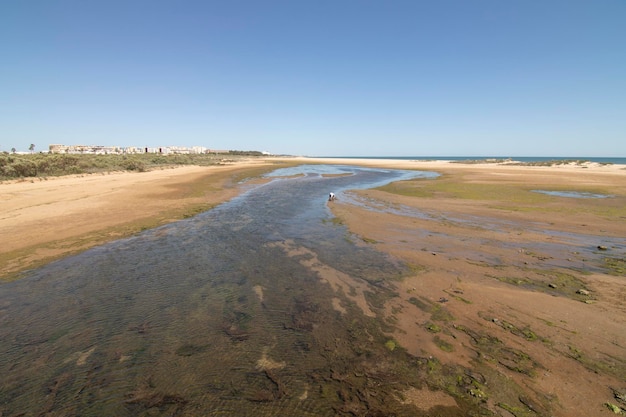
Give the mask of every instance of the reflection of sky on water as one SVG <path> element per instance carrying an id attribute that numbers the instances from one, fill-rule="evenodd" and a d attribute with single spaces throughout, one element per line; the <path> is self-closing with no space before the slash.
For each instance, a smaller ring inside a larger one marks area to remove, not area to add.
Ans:
<path id="1" fill-rule="evenodd" d="M 345 165 L 300 165 L 300 166 L 278 169 L 266 175 L 266 177 L 289 177 L 299 175 L 304 175 L 308 177 L 318 177 L 326 175 L 345 175 L 345 179 L 336 181 L 337 186 L 333 189 L 328 191 L 337 193 L 350 189 L 360 189 L 380 187 L 389 183 L 392 176 L 394 181 L 400 181 L 418 178 L 437 178 L 439 174 L 434 172 L 407 170 L 396 170 L 376 168 L 368 168 Z M 351 177 L 359 173 L 365 180 L 358 181 Z"/>
<path id="2" fill-rule="evenodd" d="M 567 191 L 560 191 L 538 190 L 532 190 L 532 192 L 540 193 L 552 196 L 560 197 L 573 198 L 609 198 L 613 197 L 612 195 L 600 194 L 587 192 Z"/>
<path id="3" fill-rule="evenodd" d="M 265 175 L 267 177 L 287 177 L 297 175 L 328 175 L 349 174 L 353 174 L 354 167 L 335 165 L 300 165 L 298 166 L 278 169 Z"/>

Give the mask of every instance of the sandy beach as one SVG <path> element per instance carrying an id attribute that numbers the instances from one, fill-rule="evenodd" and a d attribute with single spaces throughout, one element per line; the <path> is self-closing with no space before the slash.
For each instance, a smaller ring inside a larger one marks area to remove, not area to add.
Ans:
<path id="1" fill-rule="evenodd" d="M 362 203 L 356 206 L 341 199 L 328 203 L 335 216 L 355 235 L 357 245 L 370 245 L 410 265 L 415 272 L 396 283 L 396 296 L 386 303 L 384 314 L 391 329 L 389 336 L 414 356 L 432 358 L 435 365 L 472 369 L 467 375 L 472 395 L 484 401 L 497 416 L 576 416 L 611 415 L 607 403 L 626 408 L 626 380 L 626 294 L 625 279 L 626 195 L 626 166 L 587 163 L 546 166 L 524 166 L 509 164 L 369 159 L 269 158 L 216 167 L 183 167 L 140 173 L 113 173 L 0 183 L 0 277 L 13 280 L 20 271 L 150 228 L 196 214 L 237 195 L 246 187 L 238 179 L 275 165 L 297 163 L 327 163 L 439 172 L 439 178 L 404 181 L 377 189 L 348 192 Z M 455 404 L 452 396 L 423 389 L 405 395 L 425 412 L 435 406 Z M 554 242 L 582 236 L 581 250 L 564 254 L 550 250 Z M 591 193 L 609 198 L 573 198 L 544 194 L 537 191 Z M 408 207 L 424 216 L 408 216 L 390 208 Z M 621 243 L 605 245 L 602 238 Z"/>
<path id="2" fill-rule="evenodd" d="M 0 280 L 13 279 L 20 272 L 59 258 L 80 252 L 105 242 L 133 235 L 139 231 L 155 227 L 196 214 L 234 197 L 247 186 L 238 182 L 248 176 L 255 177 L 259 171 L 280 162 L 257 159 L 253 159 L 230 164 L 203 167 L 197 166 L 185 166 L 138 173 L 132 172 L 121 172 L 31 179 L 0 183 L 0 234 L 2 241 L 0 248 Z"/>

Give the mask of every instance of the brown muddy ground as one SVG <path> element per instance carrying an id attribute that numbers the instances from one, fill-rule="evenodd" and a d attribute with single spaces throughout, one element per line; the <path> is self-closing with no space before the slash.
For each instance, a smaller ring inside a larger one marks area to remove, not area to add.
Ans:
<path id="1" fill-rule="evenodd" d="M 363 245 L 372 245 L 409 263 L 416 272 L 397 284 L 397 296 L 386 303 L 387 319 L 394 329 L 389 335 L 412 355 L 433 358 L 433 373 L 438 366 L 457 365 L 471 369 L 466 386 L 468 395 L 481 399 L 498 416 L 573 416 L 612 415 L 611 405 L 625 409 L 626 373 L 626 177 L 623 170 L 539 169 L 524 167 L 451 164 L 434 168 L 443 175 L 435 180 L 415 180 L 396 183 L 379 189 L 352 192 L 348 195 L 358 199 L 359 205 L 350 204 L 347 198 L 329 203 L 338 220 L 345 223 Z M 425 390 L 406 395 L 424 410 L 451 403 L 451 398 Z M 537 189 L 611 194 L 611 198 L 569 198 L 544 195 L 532 191 Z M 403 207 L 421 214 L 413 217 L 390 212 Z M 443 374 L 441 383 L 455 390 L 459 381 L 446 381 Z"/>

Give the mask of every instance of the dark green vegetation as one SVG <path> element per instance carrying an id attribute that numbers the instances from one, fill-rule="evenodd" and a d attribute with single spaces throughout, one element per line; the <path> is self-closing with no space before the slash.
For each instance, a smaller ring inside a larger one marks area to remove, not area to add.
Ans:
<path id="1" fill-rule="evenodd" d="M 155 154 L 132 154 L 126 155 L 108 154 L 104 155 L 68 154 L 49 154 L 45 153 L 25 154 L 20 155 L 4 153 L 0 154 L 0 180 L 39 177 L 43 177 L 118 171 L 132 171 L 141 172 L 160 167 L 182 165 L 197 165 L 201 166 L 218 165 L 234 161 L 238 159 L 262 156 L 261 152 L 254 152 L 230 151 L 229 153 L 219 154 L 175 154 L 171 155 Z"/>

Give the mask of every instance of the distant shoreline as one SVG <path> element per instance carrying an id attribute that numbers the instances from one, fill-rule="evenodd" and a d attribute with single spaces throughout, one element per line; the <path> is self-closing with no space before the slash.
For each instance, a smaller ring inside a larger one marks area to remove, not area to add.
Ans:
<path id="1" fill-rule="evenodd" d="M 394 169 L 431 170 L 453 171 L 473 169 L 525 170 L 541 170 L 545 172 L 561 172 L 565 170 L 575 172 L 582 171 L 599 173 L 626 173 L 626 158 L 622 164 L 614 163 L 606 163 L 590 161 L 567 160 L 538 162 L 524 162 L 483 159 L 469 160 L 460 159 L 456 160 L 445 159 L 437 160 L 403 158 L 365 158 L 349 157 L 345 158 L 335 157 L 322 158 L 310 157 L 293 157 L 288 160 L 315 163 L 358 165 L 362 166 Z"/>
<path id="2" fill-rule="evenodd" d="M 540 162 L 548 162 L 552 161 L 557 162 L 573 161 L 590 162 L 605 164 L 613 164 L 626 165 L 626 157 L 579 157 L 547 156 L 543 157 L 533 156 L 311 156 L 310 158 L 316 159 L 320 158 L 325 159 L 358 159 L 377 160 L 381 159 L 398 160 L 436 161 L 500 161 L 529 163 Z"/>

